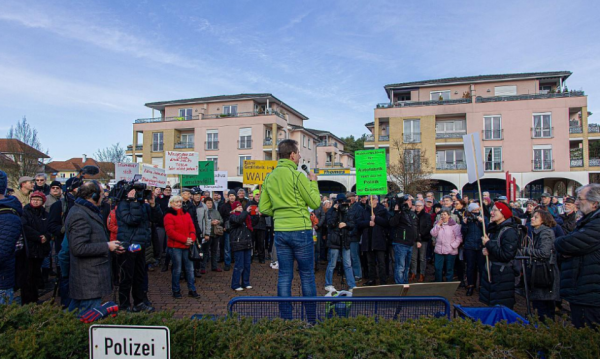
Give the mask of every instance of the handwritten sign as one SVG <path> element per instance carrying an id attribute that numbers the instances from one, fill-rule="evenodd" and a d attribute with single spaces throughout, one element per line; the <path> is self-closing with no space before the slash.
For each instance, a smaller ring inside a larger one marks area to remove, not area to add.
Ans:
<path id="1" fill-rule="evenodd" d="M 166 151 L 165 164 L 166 173 L 169 174 L 195 175 L 198 174 L 198 152 L 188 152 Z"/>
<path id="2" fill-rule="evenodd" d="M 228 172 L 226 171 L 215 171 L 214 174 L 214 185 L 202 185 L 200 186 L 201 190 L 206 191 L 225 191 L 228 187 Z"/>
<path id="3" fill-rule="evenodd" d="M 145 183 L 149 186 L 159 187 L 163 188 L 166 187 L 167 181 L 167 177 L 165 169 L 160 168 L 156 168 L 149 165 L 143 165 L 142 170 L 142 177 L 141 182 Z"/>
<path id="4" fill-rule="evenodd" d="M 387 177 L 386 156 L 385 149 L 379 149 L 375 150 L 355 151 L 356 164 L 357 194 L 362 195 L 372 195 L 387 194 Z"/>
<path id="5" fill-rule="evenodd" d="M 206 185 L 215 185 L 214 174 L 214 161 L 198 161 L 198 173 L 194 175 L 186 175 L 182 176 L 182 184 L 184 187 Z"/>
<path id="6" fill-rule="evenodd" d="M 134 175 L 139 173 L 139 163 L 117 163 L 115 171 L 115 178 L 116 182 L 122 180 L 131 181 Z"/>
<path id="7" fill-rule="evenodd" d="M 271 172 L 277 165 L 277 161 L 263 160 L 244 160 L 243 177 L 243 184 L 262 184 L 267 174 Z"/>

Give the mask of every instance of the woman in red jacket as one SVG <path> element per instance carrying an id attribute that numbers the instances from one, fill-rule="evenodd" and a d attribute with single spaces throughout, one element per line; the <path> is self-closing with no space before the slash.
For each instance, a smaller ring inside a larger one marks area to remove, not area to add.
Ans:
<path id="1" fill-rule="evenodd" d="M 173 297 L 177 299 L 182 298 L 179 281 L 181 273 L 181 267 L 183 262 L 188 289 L 188 295 L 194 298 L 198 298 L 194 282 L 194 271 L 193 262 L 189 260 L 188 256 L 189 248 L 196 239 L 195 227 L 190 215 L 182 210 L 182 203 L 183 201 L 181 196 L 172 196 L 169 200 L 169 207 L 164 218 L 164 226 L 167 237 L 167 246 L 173 263 L 172 268 L 172 287 Z"/>

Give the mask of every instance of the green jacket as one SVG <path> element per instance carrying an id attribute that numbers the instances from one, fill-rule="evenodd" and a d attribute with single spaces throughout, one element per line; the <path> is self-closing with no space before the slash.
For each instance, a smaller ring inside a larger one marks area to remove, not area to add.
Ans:
<path id="1" fill-rule="evenodd" d="M 320 196 L 317 181 L 309 181 L 305 175 L 297 170 L 297 165 L 292 161 L 288 159 L 280 159 L 276 167 L 271 173 L 267 175 L 262 186 L 262 190 L 259 205 L 259 209 L 262 214 L 274 217 L 275 231 L 299 231 L 312 229 L 312 225 L 307 207 L 314 209 L 320 207 Z"/>

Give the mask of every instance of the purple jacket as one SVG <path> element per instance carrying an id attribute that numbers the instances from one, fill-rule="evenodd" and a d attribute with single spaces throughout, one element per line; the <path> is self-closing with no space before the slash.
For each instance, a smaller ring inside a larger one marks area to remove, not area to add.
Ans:
<path id="1" fill-rule="evenodd" d="M 437 237 L 435 241 L 435 247 L 434 252 L 443 255 L 458 255 L 458 248 L 462 242 L 462 237 L 460 225 L 458 225 L 451 217 L 448 222 L 439 226 L 437 222 L 430 232 L 433 237 Z"/>

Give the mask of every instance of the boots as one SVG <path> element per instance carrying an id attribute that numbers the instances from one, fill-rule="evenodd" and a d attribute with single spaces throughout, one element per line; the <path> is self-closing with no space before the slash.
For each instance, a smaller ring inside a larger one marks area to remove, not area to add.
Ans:
<path id="1" fill-rule="evenodd" d="M 410 273 L 409 276 L 409 282 L 414 282 L 416 278 L 416 274 L 412 273 Z"/>
<path id="2" fill-rule="evenodd" d="M 475 286 L 469 286 L 467 287 L 466 296 L 471 296 L 473 295 L 474 287 Z"/>
<path id="3" fill-rule="evenodd" d="M 420 274 L 419 277 L 418 282 L 424 282 L 425 276 L 422 274 Z"/>

